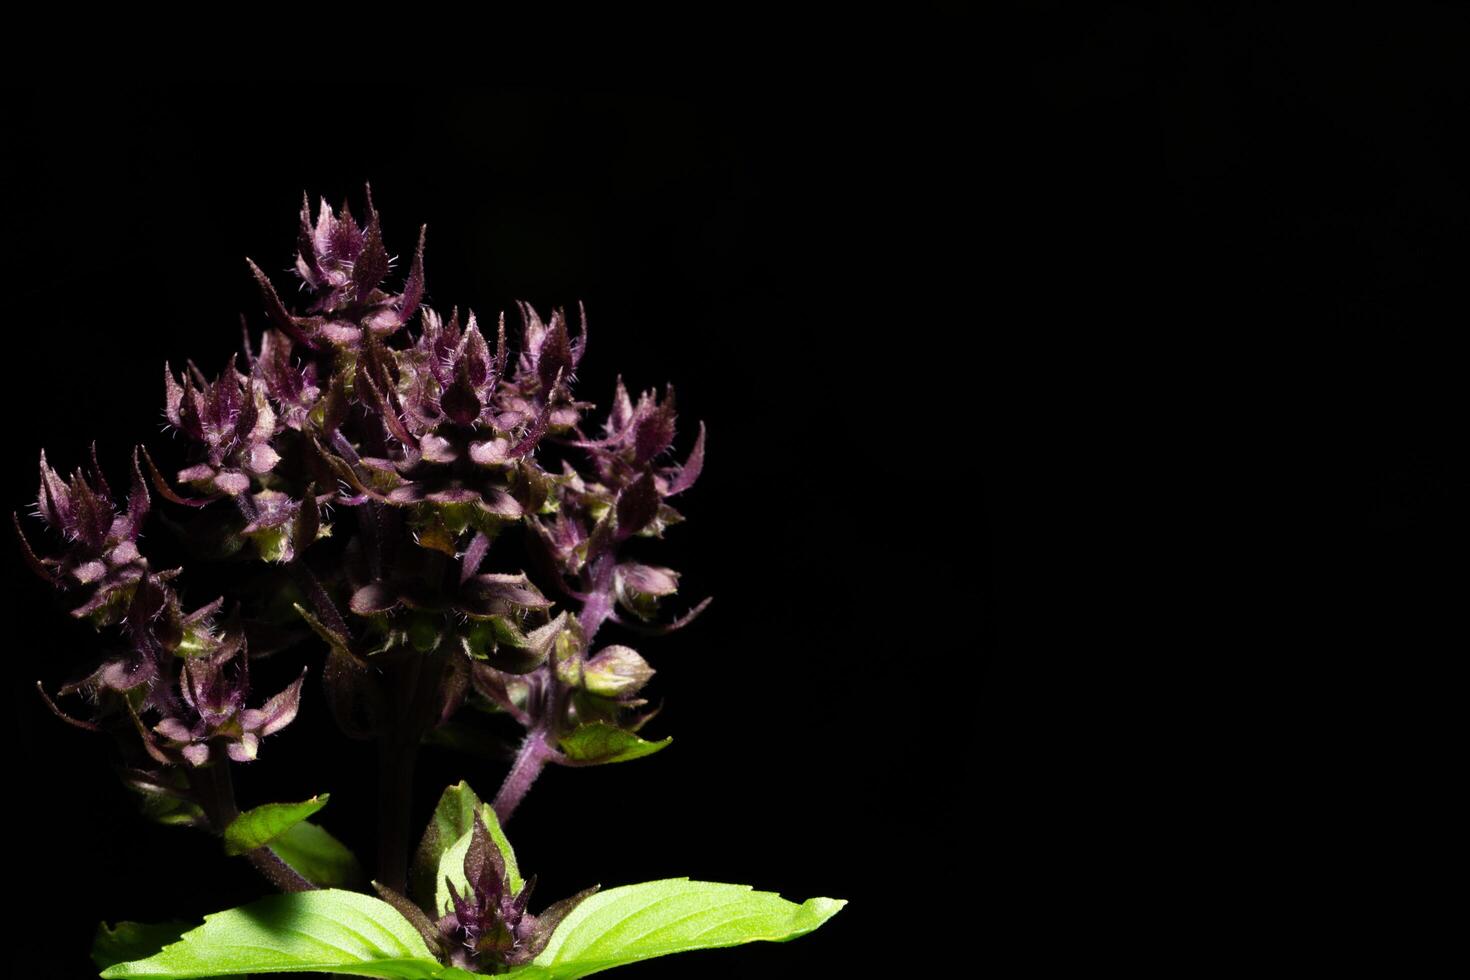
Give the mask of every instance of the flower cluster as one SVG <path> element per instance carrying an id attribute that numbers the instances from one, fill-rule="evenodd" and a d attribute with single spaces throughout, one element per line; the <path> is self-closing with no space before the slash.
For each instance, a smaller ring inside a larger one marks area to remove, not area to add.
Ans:
<path id="1" fill-rule="evenodd" d="M 498 974 L 531 962 L 545 950 L 557 926 L 581 903 L 599 890 L 597 885 L 557 902 L 536 915 L 529 913 L 529 904 L 536 882 L 535 877 L 522 881 L 512 877 L 506 857 L 490 833 L 482 815 L 476 811 L 462 863 L 463 883 L 457 886 L 452 875 L 442 881 L 448 893 L 444 914 L 435 917 L 398 891 L 375 882 L 375 890 L 415 928 L 442 963 L 481 974 Z"/>
<path id="2" fill-rule="evenodd" d="M 124 507 L 115 504 L 94 454 L 93 474 L 76 473 L 64 482 L 42 456 L 38 515 L 62 538 L 66 549 L 58 557 L 37 557 L 23 533 L 20 540 L 34 570 L 66 596 L 83 599 L 71 612 L 101 627 L 118 626 L 121 640 L 86 677 L 62 687 L 61 694 L 82 694 L 97 705 L 97 717 L 90 721 L 67 720 L 94 731 L 109 724 L 158 765 L 200 767 L 225 756 L 240 763 L 256 759 L 261 738 L 287 726 L 297 714 L 302 677 L 257 709 L 245 706 L 251 690 L 243 632 L 216 624 L 223 599 L 186 613 L 174 585 L 180 570 L 153 571 L 137 544 L 151 503 L 135 454 L 132 487 Z"/>
<path id="3" fill-rule="evenodd" d="M 134 448 L 126 496 L 116 500 L 96 456 L 66 477 L 41 454 L 35 534 L 13 521 L 25 560 L 74 617 L 103 636 L 102 654 L 53 697 L 39 680 L 41 699 L 65 723 L 118 737 L 122 777 L 150 820 L 206 830 L 284 894 L 211 915 L 197 928 L 127 922 L 99 928 L 91 954 L 103 977 L 338 971 L 433 977 L 534 973 L 542 956 L 560 973 L 580 975 L 670 952 L 803 935 L 844 904 L 820 898 L 799 905 L 748 887 L 674 877 L 597 894 L 597 885 L 533 913 L 534 878 L 524 879 L 503 827 L 546 765 L 589 766 L 638 759 L 669 744 L 638 735 L 655 714 L 643 694 L 655 671 L 629 638 L 670 633 L 693 621 L 710 599 L 666 622 L 660 607 L 679 591 L 680 572 L 645 560 L 655 540 L 684 519 L 672 502 L 696 483 L 705 462 L 705 426 L 679 460 L 673 388 L 631 396 L 620 375 L 600 431 L 588 432 L 596 405 L 572 394 L 587 348 L 587 317 L 518 304 L 519 328 L 427 306 L 423 230 L 402 286 L 389 285 L 394 264 L 369 190 L 363 224 L 348 210 L 302 202 L 294 266 L 299 288 L 281 289 L 249 259 L 269 323 L 257 336 L 244 321 L 244 344 L 217 376 L 165 363 L 162 412 L 176 438 L 167 453 Z M 378 751 L 375 898 L 360 893 L 370 879 L 356 853 L 315 818 L 336 791 L 240 808 L 232 767 L 258 760 L 265 739 L 290 726 L 315 692 L 346 736 L 373 740 Z M 484 753 L 488 741 L 514 758 L 493 800 L 485 802 L 464 782 L 446 788 L 409 861 L 413 772 L 418 748 L 427 740 Z M 314 657 L 322 656 L 319 693 L 304 689 Z M 275 676 L 268 698 L 252 690 L 252 677 Z M 63 697 L 85 702 L 86 712 L 62 710 Z"/>
<path id="4" fill-rule="evenodd" d="M 94 445 L 92 456 L 94 469 L 90 477 L 78 468 L 67 482 L 48 463 L 43 450 L 40 460 L 40 486 L 36 503 L 36 515 L 63 538 L 65 550 L 57 557 L 37 557 L 16 520 L 15 529 L 28 563 L 41 578 L 68 595 L 83 600 L 71 610 L 74 616 L 89 617 L 99 625 L 110 625 L 120 620 L 147 572 L 147 563 L 138 549 L 138 539 L 152 503 L 134 458 L 134 479 L 125 506 L 118 508 L 111 499 L 112 493 L 98 465 Z"/>
<path id="5" fill-rule="evenodd" d="M 450 966 L 492 973 L 528 963 L 544 950 L 558 923 L 582 901 L 596 891 L 595 887 L 555 904 L 536 916 L 527 911 L 536 879 L 525 881 L 518 891 L 513 891 L 502 854 L 490 837 L 482 818 L 477 814 L 463 867 L 468 887 L 462 895 L 451 880 L 447 881 L 453 909 L 438 920 L 437 927 Z"/>
<path id="6" fill-rule="evenodd" d="M 654 670 L 632 646 L 596 643 L 606 621 L 643 633 L 667 632 L 688 623 L 705 604 L 671 623 L 657 624 L 659 602 L 677 591 L 678 572 L 629 558 L 623 546 L 634 537 L 657 538 L 682 518 L 669 501 L 693 485 L 704 463 L 704 426 L 683 463 L 669 459 L 677 434 L 673 390 L 632 399 L 620 380 L 599 435 L 582 430 L 592 405 L 571 394 L 587 346 L 586 313 L 579 308 L 575 328 L 561 308 L 544 317 L 521 302 L 518 330 L 509 331 L 503 313 L 491 331 L 471 311 L 442 314 L 425 305 L 424 228 L 401 288 L 387 286 L 393 265 L 369 190 L 364 225 L 348 210 L 302 202 L 294 266 L 300 287 L 282 291 L 251 261 L 269 325 L 211 380 L 193 364 L 164 371 L 164 415 L 187 448 L 169 480 L 146 449 L 135 453 L 132 489 L 123 508 L 115 507 L 99 471 L 63 479 L 42 457 L 38 513 L 65 541 L 58 557 L 27 556 L 39 574 L 77 600 L 73 611 L 102 627 L 123 626 L 127 649 L 63 692 L 116 693 L 154 763 L 195 767 L 217 758 L 253 760 L 261 739 L 287 724 L 297 711 L 301 680 L 257 709 L 247 707 L 251 631 L 272 627 L 272 650 L 281 635 L 320 636 L 328 650 L 322 675 L 329 708 L 347 733 L 412 746 L 473 698 L 513 719 L 535 743 L 535 764 L 587 765 L 624 758 L 650 714 L 640 694 Z M 272 586 L 232 597 L 244 605 L 233 632 L 217 627 L 218 603 L 184 614 L 174 581 L 180 570 L 152 571 L 136 544 L 150 509 L 149 482 L 159 497 L 188 514 L 188 542 L 198 561 L 257 562 Z M 283 621 L 280 608 L 251 608 L 259 595 L 286 596 L 301 618 Z M 467 905 L 458 928 L 478 929 Z"/>

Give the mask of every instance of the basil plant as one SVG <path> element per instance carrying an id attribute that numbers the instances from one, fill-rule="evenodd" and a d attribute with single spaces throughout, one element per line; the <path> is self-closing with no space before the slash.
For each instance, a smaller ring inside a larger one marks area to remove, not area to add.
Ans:
<path id="1" fill-rule="evenodd" d="M 589 767 L 639 759 L 670 744 L 645 737 L 652 668 L 640 650 L 609 638 L 656 637 L 688 626 L 710 601 L 670 613 L 681 573 L 631 557 L 633 539 L 658 539 L 675 523 L 705 461 L 705 427 L 680 454 L 674 391 L 630 393 L 619 379 L 605 412 L 572 392 L 587 342 L 585 312 L 543 315 L 521 302 L 512 326 L 425 305 L 424 229 L 406 275 L 396 285 L 369 187 L 365 219 L 302 199 L 292 288 L 280 288 L 252 261 L 266 322 L 213 377 L 191 363 L 162 370 L 163 417 L 187 450 L 186 466 L 165 470 L 139 445 L 123 479 L 110 482 L 92 454 L 69 472 L 41 454 L 34 526 L 14 525 L 27 563 L 103 639 L 91 667 L 55 691 L 39 690 L 60 720 L 115 739 L 123 777 L 151 818 L 216 835 L 225 855 L 246 859 L 277 893 L 192 923 L 102 925 L 91 954 L 103 977 L 191 978 L 309 971 L 414 980 L 488 975 L 573 979 L 668 953 L 801 936 L 821 925 L 845 903 L 820 897 L 799 904 L 737 884 L 667 879 L 543 899 L 520 869 L 504 829 L 546 766 Z M 273 737 L 298 719 L 306 683 L 318 684 L 336 727 L 377 750 L 380 778 L 373 871 L 313 819 L 330 797 L 239 807 L 232 784 L 233 767 L 270 765 Z M 427 829 L 409 827 L 416 752 L 464 710 L 494 713 L 513 734 L 514 759 L 493 797 L 484 800 L 462 782 L 443 791 Z M 252 660 L 299 657 L 295 679 L 278 691 L 252 683 Z M 144 533 L 155 525 L 177 533 L 187 557 L 171 568 L 149 559 Z M 228 565 L 226 595 L 200 595 L 190 579 L 213 581 L 207 565 Z"/>

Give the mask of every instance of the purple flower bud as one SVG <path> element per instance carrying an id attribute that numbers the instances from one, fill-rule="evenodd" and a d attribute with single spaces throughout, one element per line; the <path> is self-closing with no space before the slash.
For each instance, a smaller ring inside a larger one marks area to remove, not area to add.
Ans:
<path id="1" fill-rule="evenodd" d="M 247 336 L 246 353 L 251 365 L 251 379 L 261 385 L 280 410 L 283 423 L 289 428 L 299 431 L 306 427 L 309 414 L 321 396 L 316 363 L 308 363 L 298 368 L 291 359 L 295 344 L 290 336 L 280 330 L 270 329 L 262 335 L 259 355 L 253 354 L 249 348 Z"/>
<path id="2" fill-rule="evenodd" d="M 357 224 L 346 202 L 338 213 L 320 201 L 316 221 L 311 220 L 309 203 L 303 196 L 295 268 L 310 299 L 303 315 L 290 314 L 267 276 L 254 263 L 250 262 L 273 324 L 289 337 L 316 351 L 337 348 L 358 349 L 370 339 L 391 336 L 411 320 L 424 294 L 423 251 L 427 228 L 421 228 L 414 260 L 401 293 L 395 295 L 380 288 L 392 265 L 384 243 L 380 221 L 368 186 L 366 190 L 368 220 L 365 226 Z"/>
<path id="3" fill-rule="evenodd" d="M 186 659 L 181 670 L 179 682 L 180 703 L 176 712 L 166 715 L 153 725 L 152 754 L 172 762 L 180 759 L 196 767 L 224 757 L 240 763 L 255 760 L 261 739 L 286 727 L 296 717 L 306 670 L 288 687 L 265 702 L 260 708 L 245 708 L 249 690 L 249 670 L 242 637 L 232 637 L 213 653 Z"/>
<path id="4" fill-rule="evenodd" d="M 81 597 L 81 603 L 73 609 L 73 615 L 91 617 L 98 626 L 116 623 L 123 617 L 148 566 L 137 545 L 151 501 L 134 457 L 132 486 L 125 506 L 119 509 L 110 498 L 111 492 L 97 464 L 93 447 L 93 472 L 89 477 L 78 468 L 68 482 L 49 466 L 43 450 L 40 460 L 40 487 L 36 504 L 37 515 L 63 538 L 66 551 L 59 557 L 40 557 L 35 553 L 16 519 L 15 528 L 29 564 L 38 575 L 64 592 Z"/>
<path id="5" fill-rule="evenodd" d="M 208 383 L 193 365 L 176 380 L 171 369 L 165 366 L 165 414 L 171 424 L 191 439 L 202 453 L 203 460 L 178 472 L 177 479 L 209 494 L 239 496 L 251 489 L 251 477 L 262 478 L 272 471 L 281 458 L 270 442 L 278 433 L 277 417 L 267 396 L 267 383 L 238 373 L 233 355 L 219 379 Z"/>
<path id="6" fill-rule="evenodd" d="M 645 565 L 634 562 L 623 562 L 616 567 L 614 578 L 614 589 L 618 605 L 641 620 L 650 621 L 657 615 L 657 599 L 676 593 L 679 573 L 669 568 Z"/>
<path id="7" fill-rule="evenodd" d="M 597 891 L 596 886 L 551 906 L 539 915 L 532 915 L 526 910 L 536 879 L 526 880 L 518 892 L 512 891 L 504 860 L 489 834 L 478 812 L 463 866 L 469 888 L 462 896 L 451 879 L 448 884 L 453 909 L 438 920 L 438 929 L 443 938 L 441 948 L 447 951 L 448 965 L 482 973 L 498 973 L 530 962 L 545 949 L 556 927 L 578 905 Z"/>

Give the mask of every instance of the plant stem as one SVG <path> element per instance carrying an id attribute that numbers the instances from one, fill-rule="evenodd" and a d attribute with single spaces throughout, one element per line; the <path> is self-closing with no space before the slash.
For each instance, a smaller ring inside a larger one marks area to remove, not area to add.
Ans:
<path id="1" fill-rule="evenodd" d="M 390 704 L 388 724 L 379 744 L 378 850 L 378 881 L 401 893 L 406 887 L 412 800 L 412 785 L 418 747 L 423 737 L 438 719 L 433 709 L 438 693 L 440 671 L 437 662 L 410 647 L 402 647 L 385 654 L 385 681 Z"/>
<path id="2" fill-rule="evenodd" d="M 390 737 L 382 740 L 379 745 L 378 868 L 379 881 L 396 891 L 405 892 L 406 886 L 412 783 L 417 751 L 417 743 L 405 744 Z"/>
<path id="3" fill-rule="evenodd" d="M 227 760 L 222 759 L 202 768 L 188 770 L 189 780 L 215 832 L 221 834 L 239 813 L 234 795 L 232 778 Z"/>
<path id="4" fill-rule="evenodd" d="M 261 875 L 283 892 L 297 892 L 315 890 L 317 886 L 301 875 L 278 856 L 268 847 L 260 847 L 247 853 L 246 857 Z"/>
<path id="5" fill-rule="evenodd" d="M 612 611 L 615 562 L 615 555 L 609 554 L 603 556 L 596 561 L 587 582 L 586 597 L 577 617 L 583 631 L 586 648 L 590 652 L 594 637 Z"/>
<path id="6" fill-rule="evenodd" d="M 502 824 L 509 820 L 548 762 L 558 754 L 553 747 L 566 706 L 568 690 L 557 677 L 554 669 L 547 665 L 537 669 L 545 678 L 540 703 L 532 715 L 540 720 L 526 735 L 510 771 L 505 778 L 492 804 L 498 818 Z M 596 561 L 585 579 L 585 599 L 577 615 L 586 647 L 590 651 L 594 637 L 612 610 L 614 555 L 605 555 Z"/>
<path id="7" fill-rule="evenodd" d="M 371 573 L 375 580 L 381 579 L 383 567 L 382 540 L 383 534 L 380 525 L 381 510 L 376 501 L 368 501 L 364 513 L 360 509 L 358 515 L 358 524 L 362 533 Z M 360 479 L 364 477 L 360 456 L 339 429 L 333 433 L 331 439 L 332 445 L 348 462 Z"/>
<path id="8" fill-rule="evenodd" d="M 533 784 L 552 755 L 552 751 L 545 740 L 546 731 L 539 727 L 528 732 L 517 754 L 514 764 L 504 780 L 492 804 L 497 817 L 502 824 L 508 821 Z"/>

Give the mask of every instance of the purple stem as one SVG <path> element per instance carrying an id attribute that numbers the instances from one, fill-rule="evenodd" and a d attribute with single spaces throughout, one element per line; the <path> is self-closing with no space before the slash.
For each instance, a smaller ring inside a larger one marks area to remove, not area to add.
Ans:
<path id="1" fill-rule="evenodd" d="M 362 532 L 369 563 L 370 572 L 375 580 L 381 579 L 383 574 L 382 553 L 382 530 L 380 526 L 380 509 L 376 501 L 370 501 L 366 506 L 366 515 L 359 514 L 358 524 Z M 348 462 L 360 479 L 365 478 L 360 456 L 341 432 L 338 430 L 332 433 L 331 441 L 333 446 Z"/>
<path id="2" fill-rule="evenodd" d="M 611 549 L 594 560 L 586 576 L 583 605 L 577 615 L 584 637 L 586 650 L 590 651 L 597 632 L 612 612 L 616 555 Z"/>
<path id="3" fill-rule="evenodd" d="M 504 780 L 492 804 L 497 817 L 502 824 L 509 820 L 534 783 L 549 759 L 553 758 L 556 753 L 547 743 L 545 730 L 539 727 L 528 732 L 517 754 L 514 764 Z"/>
<path id="4" fill-rule="evenodd" d="M 558 734 L 557 728 L 564 713 L 568 690 L 556 676 L 553 667 L 547 665 L 537 669 L 546 682 L 539 711 L 533 713 L 541 720 L 526 735 L 510 771 L 505 778 L 492 804 L 498 818 L 502 824 L 508 821 L 548 762 L 560 755 L 553 746 Z M 612 610 L 614 555 L 606 554 L 594 562 L 582 607 L 576 616 L 584 634 L 586 647 L 590 650 L 594 637 Z"/>
<path id="5" fill-rule="evenodd" d="M 261 875 L 283 892 L 295 892 L 315 890 L 317 886 L 305 878 L 267 847 L 261 847 L 247 853 L 246 857 Z"/>

